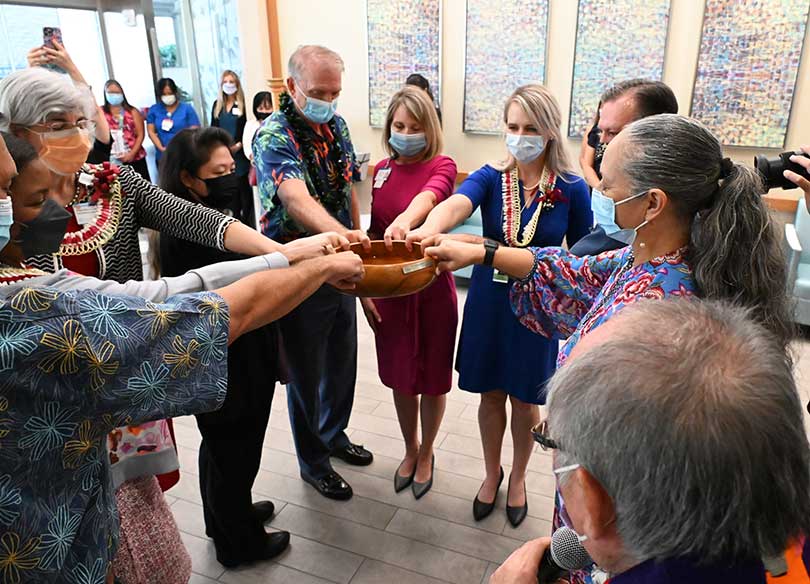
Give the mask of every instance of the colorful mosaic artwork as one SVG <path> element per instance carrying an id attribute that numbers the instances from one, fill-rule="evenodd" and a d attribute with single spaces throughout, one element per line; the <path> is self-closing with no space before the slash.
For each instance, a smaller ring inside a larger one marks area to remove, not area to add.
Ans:
<path id="1" fill-rule="evenodd" d="M 419 73 L 428 79 L 437 103 L 440 95 L 439 85 L 440 43 L 441 33 L 440 26 L 441 0 L 367 0 L 368 43 L 369 47 L 369 91 L 370 125 L 380 127 L 384 124 L 387 107 L 392 95 L 403 86 L 407 77 L 412 73 Z"/>
<path id="2" fill-rule="evenodd" d="M 776 148 L 784 147 L 810 5 L 809 0 L 707 0 L 691 111 L 691 115 L 706 124 L 725 145 Z"/>
<path id="3" fill-rule="evenodd" d="M 670 0 L 579 0 L 574 72 L 568 134 L 572 137 L 579 137 L 586 131 L 596 115 L 600 96 L 607 89 L 618 82 L 634 78 L 662 79 L 669 17 Z"/>
<path id="4" fill-rule="evenodd" d="M 548 10 L 548 0 L 467 0 L 464 126 L 465 132 L 486 133 L 497 133 L 503 130 L 503 104 L 514 89 L 528 83 L 544 83 L 545 75 Z"/>

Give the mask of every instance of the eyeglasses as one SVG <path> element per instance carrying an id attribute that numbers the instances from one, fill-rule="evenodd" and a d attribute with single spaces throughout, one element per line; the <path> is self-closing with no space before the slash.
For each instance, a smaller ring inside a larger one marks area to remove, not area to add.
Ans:
<path id="1" fill-rule="evenodd" d="M 544 420 L 532 427 L 531 432 L 534 439 L 541 447 L 544 451 L 560 449 L 556 441 L 551 438 L 549 434 L 549 429 L 548 420 Z"/>
<path id="2" fill-rule="evenodd" d="M 45 123 L 36 124 L 32 127 L 44 128 L 44 130 L 36 133 L 43 133 L 58 132 L 76 128 L 82 130 L 91 132 L 95 131 L 95 124 L 92 120 L 86 119 L 82 119 L 75 123 L 63 121 L 43 122 Z"/>

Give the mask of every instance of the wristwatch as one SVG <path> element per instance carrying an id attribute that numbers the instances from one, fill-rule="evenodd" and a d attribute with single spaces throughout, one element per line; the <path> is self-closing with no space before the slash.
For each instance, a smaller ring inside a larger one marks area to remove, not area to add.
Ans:
<path id="1" fill-rule="evenodd" d="M 484 243 L 485 253 L 483 264 L 486 266 L 491 267 L 493 262 L 495 253 L 499 246 L 499 245 L 496 241 L 489 239 L 485 239 Z"/>

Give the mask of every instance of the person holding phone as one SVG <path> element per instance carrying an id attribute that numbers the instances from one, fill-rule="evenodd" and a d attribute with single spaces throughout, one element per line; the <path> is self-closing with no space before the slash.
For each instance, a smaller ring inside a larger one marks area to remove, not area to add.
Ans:
<path id="1" fill-rule="evenodd" d="M 156 92 L 157 102 L 149 108 L 147 116 L 147 129 L 150 139 L 156 147 L 155 159 L 158 164 L 170 140 L 182 130 L 188 128 L 195 128 L 200 126 L 200 120 L 192 105 L 180 100 L 178 87 L 172 78 L 161 78 L 156 85 Z"/>
<path id="2" fill-rule="evenodd" d="M 31 49 L 27 56 L 29 66 L 34 67 L 38 66 L 60 72 L 68 75 L 76 85 L 87 88 L 88 92 L 92 90 L 62 43 L 61 29 L 57 27 L 43 27 L 43 45 Z M 92 119 L 95 125 L 93 147 L 87 158 L 88 163 L 100 163 L 109 159 L 112 139 L 110 129 L 103 111 L 99 107 Z"/>

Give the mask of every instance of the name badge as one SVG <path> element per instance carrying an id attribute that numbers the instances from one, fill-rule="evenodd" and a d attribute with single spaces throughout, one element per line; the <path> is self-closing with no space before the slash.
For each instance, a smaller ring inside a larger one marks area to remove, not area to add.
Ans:
<path id="1" fill-rule="evenodd" d="M 172 130 L 173 126 L 173 120 L 170 118 L 164 118 L 161 123 L 161 130 L 167 132 Z"/>
<path id="2" fill-rule="evenodd" d="M 232 114 L 237 117 L 241 117 L 241 111 L 238 107 L 234 107 L 231 111 Z"/>
<path id="3" fill-rule="evenodd" d="M 493 269 L 493 274 L 492 281 L 498 283 L 503 284 L 507 284 L 510 278 L 505 274 L 501 273 L 498 269 Z"/>
<path id="4" fill-rule="evenodd" d="M 377 189 L 382 187 L 390 175 L 391 173 L 391 168 L 385 167 L 387 168 L 382 169 L 378 171 L 375 177 L 375 181 L 373 187 L 373 188 Z"/>
<path id="5" fill-rule="evenodd" d="M 74 214 L 78 223 L 82 226 L 94 223 L 97 217 L 99 206 L 88 203 L 77 203 L 72 206 Z"/>

